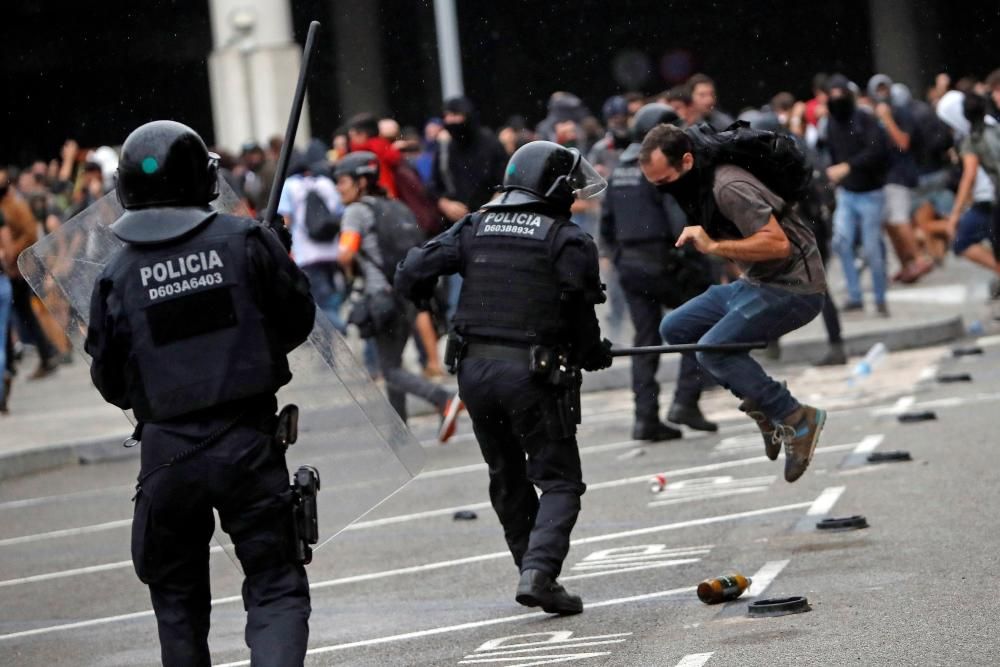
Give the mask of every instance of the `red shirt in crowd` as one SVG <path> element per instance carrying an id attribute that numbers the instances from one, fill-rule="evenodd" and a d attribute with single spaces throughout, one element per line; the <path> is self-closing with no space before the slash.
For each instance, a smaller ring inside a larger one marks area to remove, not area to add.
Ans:
<path id="1" fill-rule="evenodd" d="M 402 158 L 402 154 L 386 139 L 382 137 L 374 137 L 362 142 L 352 141 L 350 145 L 351 152 L 364 151 L 369 151 L 375 154 L 378 159 L 380 172 L 378 184 L 387 191 L 389 198 L 398 198 L 398 193 L 394 173 Z"/>

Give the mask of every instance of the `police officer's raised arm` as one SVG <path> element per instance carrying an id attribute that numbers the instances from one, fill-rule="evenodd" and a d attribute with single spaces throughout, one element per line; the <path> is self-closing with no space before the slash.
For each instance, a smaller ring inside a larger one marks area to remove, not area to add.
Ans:
<path id="1" fill-rule="evenodd" d="M 291 351 L 307 339 L 313 327 L 315 318 L 315 303 L 310 291 L 308 278 L 291 259 L 274 234 L 262 227 L 248 236 L 247 247 L 248 264 L 251 268 L 255 295 L 268 319 L 267 325 L 275 333 L 285 352 Z"/>

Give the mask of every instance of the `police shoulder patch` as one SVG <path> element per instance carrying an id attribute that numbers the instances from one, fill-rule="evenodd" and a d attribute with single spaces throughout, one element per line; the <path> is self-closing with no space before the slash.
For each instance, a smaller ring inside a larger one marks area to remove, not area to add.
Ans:
<path id="1" fill-rule="evenodd" d="M 546 240 L 555 222 L 553 218 L 536 213 L 523 211 L 490 211 L 484 215 L 479 224 L 475 236 L 501 236 L 530 239 L 540 241 Z"/>

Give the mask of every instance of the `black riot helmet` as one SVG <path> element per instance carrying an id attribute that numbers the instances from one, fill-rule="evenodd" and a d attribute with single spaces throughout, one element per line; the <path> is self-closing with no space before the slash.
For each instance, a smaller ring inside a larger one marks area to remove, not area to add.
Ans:
<path id="1" fill-rule="evenodd" d="M 160 120 L 145 124 L 133 131 L 125 140 L 117 172 L 116 190 L 123 207 L 128 210 L 176 206 L 205 206 L 218 196 L 218 155 L 209 152 L 201 137 L 188 126 L 174 121 Z"/>
<path id="2" fill-rule="evenodd" d="M 358 151 L 347 154 L 334 166 L 333 173 L 334 180 L 338 179 L 342 176 L 349 175 L 356 179 L 364 176 L 368 177 L 373 184 L 378 180 L 380 170 L 377 156 L 373 153 L 369 151 Z"/>
<path id="3" fill-rule="evenodd" d="M 502 190 L 504 194 L 483 207 L 486 208 L 517 208 L 541 203 L 567 209 L 575 198 L 588 199 L 598 195 L 607 187 L 607 183 L 576 149 L 564 147 L 550 141 L 534 141 L 526 144 L 513 153 L 507 165 Z"/>
<path id="4" fill-rule="evenodd" d="M 660 103 L 651 103 L 643 106 L 636 112 L 631 129 L 631 138 L 634 143 L 641 143 L 648 132 L 658 125 L 665 124 L 680 125 L 681 119 L 674 109 L 667 105 Z"/>

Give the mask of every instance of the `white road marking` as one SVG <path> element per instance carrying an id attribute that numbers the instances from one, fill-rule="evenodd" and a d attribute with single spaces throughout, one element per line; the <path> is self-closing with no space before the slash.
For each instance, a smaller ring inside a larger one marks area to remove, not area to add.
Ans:
<path id="1" fill-rule="evenodd" d="M 553 631 L 517 635 L 490 640 L 478 647 L 474 653 L 467 655 L 457 664 L 471 664 L 497 662 L 517 662 L 517 667 L 546 664 L 610 655 L 610 652 L 590 653 L 560 654 L 546 653 L 555 650 L 564 651 L 590 647 L 624 643 L 632 633 L 623 633 L 583 637 L 573 637 L 572 631 Z M 549 639 L 542 641 L 510 641 L 547 635 Z M 539 662 L 523 662 L 540 657 Z"/>
<path id="2" fill-rule="evenodd" d="M 810 517 L 825 516 L 833 507 L 845 490 L 846 487 L 840 486 L 838 487 L 830 487 L 824 490 L 820 495 L 810 506 L 806 514 Z"/>
<path id="3" fill-rule="evenodd" d="M 984 336 L 977 339 L 976 344 L 981 347 L 988 347 L 993 346 L 1000 345 L 1000 335 L 992 335 L 990 336 Z"/>
<path id="4" fill-rule="evenodd" d="M 0 539 L 0 546 L 6 546 L 29 543 L 42 540 L 73 536 L 114 529 L 129 526 L 133 520 L 130 519 L 119 520 L 86 526 L 59 530 L 10 538 Z"/>
<path id="5" fill-rule="evenodd" d="M 460 510 L 477 510 L 491 507 L 490 502 L 479 502 L 382 518 L 356 522 L 346 527 L 345 531 L 360 530 L 408 522 L 412 520 L 451 515 Z M 131 519 L 117 521 L 46 533 L 9 538 L 0 541 L 0 546 L 96 532 L 129 526 Z M 670 478 L 680 476 L 727 469 L 762 463 L 771 463 L 766 456 L 759 456 L 679 469 L 660 473 Z M 648 482 L 651 476 L 659 471 L 655 471 L 639 476 L 634 476 L 592 484 L 588 484 L 588 491 L 593 491 Z M 817 448 L 815 454 L 834 453 L 854 449 L 858 442 Z"/>
<path id="6" fill-rule="evenodd" d="M 872 410 L 872 414 L 876 416 L 896 416 L 905 412 L 913 406 L 916 401 L 916 397 L 912 395 L 900 397 L 894 405 L 888 408 L 881 408 Z"/>
<path id="7" fill-rule="evenodd" d="M 543 612 L 532 612 L 510 616 L 440 627 L 417 631 L 315 648 L 307 651 L 307 655 L 319 655 L 354 648 L 378 645 L 432 636 L 531 619 L 541 618 L 551 616 Z M 586 603 L 585 608 L 589 610 L 611 606 L 640 602 L 658 598 L 694 592 L 696 587 L 684 587 L 627 597 Z M 240 667 L 251 664 L 249 659 L 218 665 L 216 667 Z"/>
<path id="8" fill-rule="evenodd" d="M 700 562 L 701 558 L 690 558 L 683 559 L 623 567 L 603 571 L 578 574 L 560 577 L 559 581 L 566 581 L 606 576 L 616 574 L 668 567 L 671 567 Z"/>
<path id="9" fill-rule="evenodd" d="M 935 378 L 937 374 L 938 370 L 938 364 L 932 364 L 922 370 L 918 378 L 918 382 L 926 382 Z"/>
<path id="10" fill-rule="evenodd" d="M 106 495 L 113 495 L 117 493 L 125 493 L 134 488 L 133 484 L 108 487 L 104 487 L 83 491 L 46 496 L 27 498 L 24 499 L 0 502 L 0 510 L 17 509 L 67 500 L 75 500 L 86 497 Z"/>
<path id="11" fill-rule="evenodd" d="M 883 441 L 885 437 L 881 434 L 865 436 L 852 451 L 840 464 L 840 468 L 847 468 L 860 466 L 867 463 L 867 458 Z"/>
<path id="12" fill-rule="evenodd" d="M 775 481 L 776 477 L 772 475 L 742 479 L 735 479 L 731 476 L 720 476 L 685 480 L 668 483 L 661 492 L 656 495 L 654 500 L 648 503 L 648 507 L 655 507 L 671 505 L 699 500 L 703 500 L 764 491 Z"/>
<path id="13" fill-rule="evenodd" d="M 701 667 L 707 663 L 710 658 L 714 655 L 714 652 L 706 652 L 708 653 L 689 654 L 685 656 L 677 663 L 676 667 Z"/>
<path id="14" fill-rule="evenodd" d="M 571 544 L 577 546 L 635 536 L 664 532 L 784 512 L 807 507 L 812 503 L 803 502 L 792 504 L 696 519 L 573 540 Z M 457 566 L 511 557 L 508 551 L 502 551 L 461 558 L 344 577 L 327 581 L 311 582 L 310 589 L 315 590 L 341 585 L 450 568 Z M 99 618 L 64 624 L 42 627 L 0 635 L 0 641 L 105 624 L 114 622 L 151 616 L 153 611 L 143 611 L 116 616 Z M 231 596 L 212 600 L 213 606 L 243 601 L 241 596 Z"/>
<path id="15" fill-rule="evenodd" d="M 769 561 L 751 576 L 752 582 L 747 594 L 742 598 L 750 598 L 763 594 L 781 572 L 791 561 L 786 559 L 778 561 Z"/>

